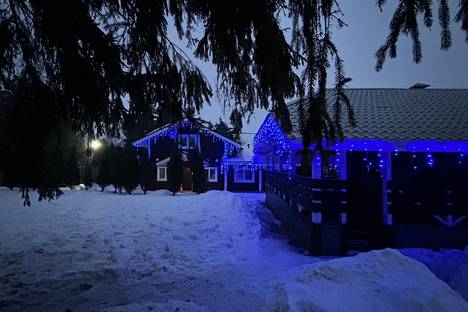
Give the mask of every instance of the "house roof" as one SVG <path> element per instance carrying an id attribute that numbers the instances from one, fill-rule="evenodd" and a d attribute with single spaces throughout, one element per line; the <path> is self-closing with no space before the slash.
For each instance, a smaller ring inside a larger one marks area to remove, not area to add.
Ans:
<path id="1" fill-rule="evenodd" d="M 242 143 L 242 148 L 237 156 L 227 158 L 223 160 L 223 163 L 229 163 L 252 162 L 253 156 L 253 141 L 255 134 L 256 133 L 241 133 L 240 136 L 240 140 Z"/>
<path id="2" fill-rule="evenodd" d="M 376 139 L 394 141 L 432 140 L 439 141 L 468 141 L 468 89 L 346 89 L 345 93 L 349 98 L 353 108 L 357 124 L 354 128 L 349 125 L 347 112 L 343 109 L 342 119 L 345 139 Z M 297 100 L 288 104 L 293 131 L 289 134 L 290 138 L 300 138 L 301 135 L 298 128 L 299 118 L 297 111 Z M 333 90 L 329 90 L 327 97 L 331 108 L 334 100 Z"/>
<path id="3" fill-rule="evenodd" d="M 172 122 L 174 123 L 166 124 L 166 125 L 151 131 L 143 137 L 133 142 L 133 145 L 143 144 L 144 143 L 148 140 L 160 134 L 165 131 L 167 131 L 173 126 L 177 125 L 179 123 L 177 122 Z M 240 143 L 236 142 L 231 139 L 224 136 L 200 124 L 197 124 L 203 131 L 208 132 L 212 135 L 213 135 L 229 143 L 230 144 L 240 148 L 242 147 Z M 188 122 L 186 121 L 193 122 L 186 119 L 185 119 L 181 122 Z"/>

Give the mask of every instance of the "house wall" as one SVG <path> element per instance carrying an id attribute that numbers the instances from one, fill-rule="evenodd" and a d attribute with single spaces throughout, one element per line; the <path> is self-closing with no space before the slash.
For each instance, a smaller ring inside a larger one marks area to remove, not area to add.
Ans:
<path id="1" fill-rule="evenodd" d="M 237 192 L 258 192 L 259 190 L 259 169 L 255 169 L 255 180 L 254 182 L 244 183 L 234 182 L 234 168 L 230 165 L 228 171 L 227 189 L 228 191 Z"/>
<path id="2" fill-rule="evenodd" d="M 199 134 L 199 150 L 202 158 L 208 165 L 205 167 L 216 167 L 218 172 L 218 178 L 217 182 L 208 182 L 208 189 L 213 190 L 224 190 L 224 175 L 221 169 L 221 165 L 224 154 L 224 143 L 221 139 L 209 135 L 198 129 L 184 129 L 180 128 L 177 134 L 192 133 Z M 152 161 L 156 163 L 169 157 L 170 157 L 170 152 L 177 139 L 172 139 L 167 136 L 161 136 L 155 141 L 151 140 L 150 147 L 151 154 L 150 156 Z M 155 190 L 168 188 L 168 183 L 165 181 L 157 181 L 157 173 L 155 173 L 156 180 L 154 182 L 151 189 Z M 230 151 L 228 155 L 229 157 L 236 156 L 236 151 Z M 156 166 L 154 170 L 158 170 Z"/>

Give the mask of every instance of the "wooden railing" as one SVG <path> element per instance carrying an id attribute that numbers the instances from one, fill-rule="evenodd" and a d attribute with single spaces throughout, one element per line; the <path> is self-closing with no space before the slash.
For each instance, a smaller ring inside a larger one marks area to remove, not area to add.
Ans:
<path id="1" fill-rule="evenodd" d="M 393 224 L 432 224 L 436 223 L 443 224 L 450 227 L 455 226 L 468 226 L 468 221 L 466 217 L 468 214 L 468 182 L 457 179 L 444 180 L 443 179 L 428 179 L 408 180 L 397 180 L 389 181 L 388 188 L 388 211 L 392 216 Z"/>
<path id="2" fill-rule="evenodd" d="M 346 223 L 348 208 L 348 189 L 347 182 L 342 180 L 320 180 L 297 176 L 291 176 L 287 174 L 274 172 L 265 172 L 265 184 L 266 190 L 275 194 L 296 210 L 298 215 L 305 220 L 316 224 L 327 223 Z"/>

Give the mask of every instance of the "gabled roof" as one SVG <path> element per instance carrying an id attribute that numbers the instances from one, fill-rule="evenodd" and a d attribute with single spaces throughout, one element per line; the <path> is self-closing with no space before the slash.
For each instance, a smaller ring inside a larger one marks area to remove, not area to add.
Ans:
<path id="1" fill-rule="evenodd" d="M 346 89 L 346 93 L 353 107 L 357 124 L 353 129 L 348 122 L 347 115 L 344 108 L 342 119 L 345 139 L 376 139 L 394 141 L 432 140 L 439 141 L 468 141 L 468 89 Z M 297 111 L 297 100 L 288 104 L 293 131 L 289 134 L 289 138 L 300 138 L 301 135 L 298 128 L 299 118 Z M 329 90 L 327 97 L 331 108 L 334 101 L 333 90 Z"/>
<path id="2" fill-rule="evenodd" d="M 133 142 L 134 146 L 145 143 L 148 140 L 161 134 L 162 132 L 170 130 L 171 127 L 177 126 L 181 123 L 177 122 L 172 122 L 174 123 L 167 124 L 150 132 L 143 137 Z M 230 144 L 239 148 L 241 148 L 242 147 L 240 143 L 236 142 L 231 139 L 224 136 L 198 123 L 197 124 L 197 125 L 202 131 L 210 133 L 212 135 L 217 137 Z M 188 120 L 187 118 L 180 122 L 193 122 Z"/>
<path id="3" fill-rule="evenodd" d="M 240 136 L 240 140 L 242 143 L 242 148 L 237 156 L 231 157 L 224 159 L 223 158 L 223 163 L 245 163 L 252 162 L 253 158 L 253 142 L 255 134 L 256 133 L 241 133 Z"/>

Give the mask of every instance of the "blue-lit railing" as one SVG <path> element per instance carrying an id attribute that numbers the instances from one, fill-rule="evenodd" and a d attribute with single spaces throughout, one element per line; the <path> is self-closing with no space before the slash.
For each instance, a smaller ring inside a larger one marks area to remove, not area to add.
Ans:
<path id="1" fill-rule="evenodd" d="M 288 204 L 298 215 L 306 221 L 318 224 L 325 223 L 338 223 L 345 224 L 348 210 L 348 189 L 347 182 L 342 180 L 320 180 L 297 176 L 291 176 L 287 174 L 267 171 L 265 174 L 265 187 L 267 192 L 272 192 Z"/>

